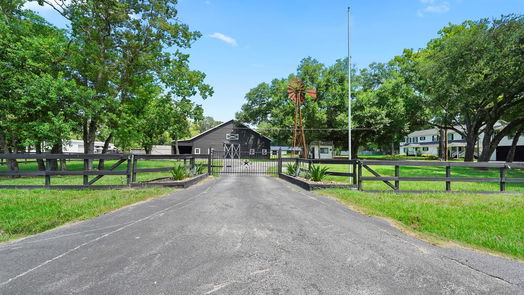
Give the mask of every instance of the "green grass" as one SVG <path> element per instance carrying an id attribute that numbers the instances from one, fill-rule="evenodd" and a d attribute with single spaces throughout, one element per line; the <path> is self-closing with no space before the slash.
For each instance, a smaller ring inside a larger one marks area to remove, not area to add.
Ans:
<path id="1" fill-rule="evenodd" d="M 92 218 L 133 203 L 162 196 L 174 191 L 173 189 L 161 188 L 150 188 L 152 189 L 130 190 L 47 190 L 43 189 L 33 190 L 0 190 L 0 242 L 35 234 L 51 229 L 70 222 Z"/>
<path id="2" fill-rule="evenodd" d="M 513 195 L 501 194 L 456 194 L 442 193 L 420 194 L 367 193 L 343 189 L 326 189 L 317 191 L 317 193 L 337 198 L 343 202 L 365 213 L 372 215 L 391 218 L 401 223 L 403 227 L 418 233 L 430 240 L 449 240 L 473 247 L 507 255 L 520 259 L 524 259 L 524 194 Z"/>
<path id="3" fill-rule="evenodd" d="M 32 177 L 10 178 L 3 176 L 0 179 L 0 185 L 44 185 L 45 180 L 43 176 Z M 137 163 L 137 168 L 153 168 L 174 167 L 176 163 L 180 163 L 181 162 L 166 160 L 139 160 Z M 51 176 L 51 185 L 83 185 L 83 176 Z M 127 183 L 127 177 L 124 175 L 106 175 L 93 184 L 96 185 L 121 185 Z M 171 177 L 170 171 L 163 172 L 153 172 L 137 173 L 137 181 L 140 182 L 165 177 Z M 79 171 L 83 170 L 83 161 L 67 161 L 67 171 Z M 37 170 L 37 163 L 25 163 L 21 162 L 19 165 L 19 170 Z M 124 162 L 114 170 L 122 171 L 127 169 L 127 162 Z M 107 169 L 117 161 L 115 160 L 107 160 L 105 163 L 105 169 Z M 5 165 L 0 166 L 0 171 L 8 169 Z M 204 161 L 207 165 L 207 160 L 196 160 L 197 163 Z M 94 167 L 98 167 L 98 161 L 94 161 Z M 90 176 L 91 180 L 95 176 Z M 189 166 L 189 161 L 186 162 Z"/>
<path id="4" fill-rule="evenodd" d="M 445 167 L 400 166 L 400 176 L 411 177 L 445 177 Z M 491 169 L 483 170 L 467 167 L 451 167 L 451 177 L 466 177 L 495 178 L 499 178 L 499 170 L 495 168 Z M 451 188 L 455 191 L 500 191 L 499 183 L 475 182 L 451 182 Z M 400 190 L 420 190 L 441 191 L 445 191 L 445 182 L 432 182 L 428 181 L 426 182 L 400 181 Z M 381 181 L 363 181 L 363 190 L 391 190 L 391 188 Z M 394 176 L 394 166 L 369 166 L 382 176 Z M 349 165 L 327 164 L 323 164 L 332 172 L 349 172 Z M 507 171 L 506 178 L 524 178 L 524 169 L 512 169 Z M 506 183 L 506 191 L 524 191 L 524 183 Z M 345 182 L 350 182 L 348 177 L 327 175 L 324 181 Z M 363 168 L 363 176 L 374 176 L 368 171 Z M 308 168 L 303 163 L 303 168 Z"/>

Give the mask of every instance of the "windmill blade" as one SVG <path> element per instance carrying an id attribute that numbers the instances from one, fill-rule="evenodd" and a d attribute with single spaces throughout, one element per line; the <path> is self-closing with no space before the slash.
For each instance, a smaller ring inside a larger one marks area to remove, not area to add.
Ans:
<path id="1" fill-rule="evenodd" d="M 306 90 L 306 92 L 311 98 L 315 99 L 317 98 L 317 94 L 315 89 L 308 89 L 310 90 Z"/>

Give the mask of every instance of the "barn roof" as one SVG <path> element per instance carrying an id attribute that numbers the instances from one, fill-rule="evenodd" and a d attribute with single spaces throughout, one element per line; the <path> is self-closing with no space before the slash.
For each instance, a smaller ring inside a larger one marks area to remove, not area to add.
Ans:
<path id="1" fill-rule="evenodd" d="M 190 142 L 195 140 L 209 133 L 226 125 L 232 123 L 236 123 L 236 125 L 239 125 L 256 133 L 262 137 L 263 137 L 271 141 L 271 139 L 263 135 L 257 131 L 253 129 L 242 123 L 236 121 L 232 119 L 232 120 L 227 121 L 211 128 L 189 139 L 179 140 L 178 141 L 179 143 Z"/>

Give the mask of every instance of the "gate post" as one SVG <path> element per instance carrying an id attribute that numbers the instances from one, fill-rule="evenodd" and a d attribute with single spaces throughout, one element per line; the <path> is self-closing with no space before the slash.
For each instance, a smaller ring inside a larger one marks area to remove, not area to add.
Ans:
<path id="1" fill-rule="evenodd" d="M 357 186 L 359 191 L 360 191 L 364 190 L 362 188 L 362 162 L 359 161 L 358 164 L 358 171 Z"/>
<path id="2" fill-rule="evenodd" d="M 278 175 L 281 175 L 282 173 L 282 157 L 281 148 L 279 148 L 278 155 Z"/>
<path id="3" fill-rule="evenodd" d="M 212 175 L 212 159 L 213 149 L 211 149 L 209 150 L 208 159 L 208 175 Z"/>

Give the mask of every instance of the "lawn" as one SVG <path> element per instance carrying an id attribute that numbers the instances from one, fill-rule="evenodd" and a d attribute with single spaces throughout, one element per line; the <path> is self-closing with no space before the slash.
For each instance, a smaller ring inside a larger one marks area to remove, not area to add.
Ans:
<path id="1" fill-rule="evenodd" d="M 0 179 L 0 185 L 44 185 L 45 180 L 43 176 L 11 178 L 3 176 Z M 156 168 L 173 167 L 177 163 L 183 163 L 183 161 L 169 160 L 139 160 L 137 163 L 137 168 Z M 51 176 L 51 185 L 83 185 L 83 176 Z M 127 183 L 127 177 L 124 175 L 108 175 L 103 177 L 92 185 L 122 185 Z M 150 180 L 163 177 L 170 177 L 171 175 L 170 171 L 163 172 L 151 172 L 137 173 L 137 180 L 138 182 Z M 67 161 L 67 171 L 79 171 L 83 170 L 83 161 L 73 161 Z M 34 162 L 26 163 L 23 162 L 19 163 L 19 170 L 37 170 L 37 164 Z M 115 160 L 105 160 L 105 167 L 107 169 L 117 161 Z M 127 162 L 124 162 L 114 170 L 127 170 Z M 7 169 L 6 165 L 0 166 L 0 171 Z M 196 160 L 197 163 L 204 161 L 207 165 L 207 160 Z M 94 167 L 98 167 L 98 161 L 94 161 Z M 90 179 L 94 178 L 96 176 L 90 176 Z"/>
<path id="2" fill-rule="evenodd" d="M 357 192 L 345 189 L 326 189 L 315 192 L 324 195 L 334 197 L 356 209 L 371 215 L 391 218 L 399 222 L 402 228 L 419 233 L 431 241 L 452 241 L 475 248 L 503 254 L 520 259 L 524 259 L 524 194 L 509 195 L 505 194 L 462 194 L 436 193 L 414 194 L 374 193 Z"/>
<path id="3" fill-rule="evenodd" d="M 445 167 L 400 166 L 400 176 L 411 177 L 445 177 Z M 451 177 L 466 177 L 499 178 L 499 170 L 495 168 L 483 170 L 467 167 L 451 167 Z M 451 182 L 451 189 L 455 191 L 499 191 L 499 183 L 475 182 Z M 400 181 L 400 190 L 418 190 L 445 191 L 445 182 L 434 182 L 430 181 L 426 182 Z M 381 181 L 363 181 L 363 190 L 391 190 L 391 188 Z M 394 166 L 369 166 L 382 176 L 394 176 Z M 348 165 L 330 164 L 319 164 L 322 166 L 327 166 L 331 172 L 349 172 L 350 167 Z M 512 169 L 507 171 L 506 178 L 524 178 L 524 169 Z M 506 183 L 506 191 L 524 191 L 524 183 Z M 349 182 L 349 177 L 327 175 L 325 181 L 344 182 Z M 363 176 L 374 176 L 368 171 L 363 168 Z M 307 164 L 303 164 L 302 167 L 307 169 Z"/>
<path id="4" fill-rule="evenodd" d="M 55 190 L 51 191 L 43 189 L 33 190 L 0 190 L 0 242 L 35 234 L 51 229 L 70 222 L 92 218 L 133 203 L 165 195 L 174 191 L 173 189 L 163 188 L 150 188 L 152 189 L 128 190 L 67 190 L 63 191 Z"/>

